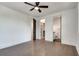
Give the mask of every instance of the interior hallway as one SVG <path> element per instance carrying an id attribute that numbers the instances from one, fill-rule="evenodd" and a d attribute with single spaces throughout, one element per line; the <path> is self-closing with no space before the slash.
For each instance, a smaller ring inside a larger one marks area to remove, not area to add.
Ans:
<path id="1" fill-rule="evenodd" d="M 77 56 L 78 54 L 76 49 L 75 46 L 68 45 L 64 44 L 62 44 L 59 42 L 50 42 L 43 40 L 35 40 L 37 41 L 33 41 L 25 42 L 25 43 L 14 46 L 0 50 L 0 56 Z"/>

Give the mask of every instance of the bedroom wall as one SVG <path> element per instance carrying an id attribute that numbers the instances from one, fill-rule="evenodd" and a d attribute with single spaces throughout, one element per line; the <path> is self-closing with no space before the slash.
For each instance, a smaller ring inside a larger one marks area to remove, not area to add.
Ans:
<path id="1" fill-rule="evenodd" d="M 76 8 L 63 12 L 62 21 L 62 43 L 76 46 L 77 38 L 77 34 L 78 26 L 77 28 L 78 23 L 78 19 L 77 15 L 78 17 L 77 12 L 77 8 Z"/>
<path id="2" fill-rule="evenodd" d="M 50 41 L 54 42 L 53 41 L 53 17 L 50 15 L 47 16 L 43 18 L 45 18 L 45 40 Z"/>
<path id="3" fill-rule="evenodd" d="M 26 14 L 23 14 L 17 11 L 15 11 L 9 8 L 5 7 L 1 5 L 0 6 L 0 49 L 1 49 L 12 46 L 25 42 L 30 41 L 31 40 L 31 36 L 32 26 L 31 28 L 32 24 L 32 19 L 34 19 L 30 16 Z"/>
<path id="4" fill-rule="evenodd" d="M 78 34 L 77 32 L 78 36 L 77 38 L 78 38 L 77 40 L 76 47 L 79 55 L 79 3 L 78 4 Z"/>
<path id="5" fill-rule="evenodd" d="M 78 19 L 77 15 L 78 17 L 77 12 L 77 8 L 73 8 L 71 9 L 65 10 L 60 12 L 54 13 L 41 17 L 40 17 L 37 19 L 38 21 L 37 25 L 38 23 L 39 25 L 39 21 L 41 18 L 45 18 L 45 23 L 46 21 L 45 26 L 45 40 L 49 41 L 53 41 L 53 17 L 56 16 L 61 16 L 62 18 L 62 32 L 61 37 L 62 35 L 61 39 L 62 43 L 76 46 L 77 36 L 77 32 L 78 26 L 77 28 L 78 23 L 76 22 L 78 22 L 77 17 Z M 36 32 L 38 32 L 37 35 L 37 39 L 40 39 L 40 27 L 38 24 L 37 27 L 39 27 L 39 31 Z"/>
<path id="6" fill-rule="evenodd" d="M 45 23 L 46 21 L 45 28 L 45 40 L 49 41 L 53 41 L 53 17 L 56 16 L 61 16 L 62 18 L 62 32 L 61 37 L 62 35 L 61 40 L 63 44 L 67 44 L 76 46 L 77 38 L 77 32 L 78 26 L 77 28 L 78 23 L 76 22 L 78 22 L 77 15 L 78 17 L 77 12 L 77 8 L 73 8 L 71 9 L 66 10 L 59 12 L 54 13 L 41 17 L 40 18 L 40 19 L 36 19 L 39 20 L 40 20 L 42 18 L 45 18 Z M 38 34 L 37 32 L 37 35 L 40 35 L 40 30 Z M 40 38 L 40 36 L 36 37 L 39 38 Z M 37 26 L 39 27 L 39 25 Z M 40 29 L 41 28 L 39 28 L 39 29 Z"/>

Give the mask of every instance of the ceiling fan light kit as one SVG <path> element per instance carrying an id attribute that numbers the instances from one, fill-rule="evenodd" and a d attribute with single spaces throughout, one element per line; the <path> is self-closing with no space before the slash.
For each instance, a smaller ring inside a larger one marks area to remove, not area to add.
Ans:
<path id="1" fill-rule="evenodd" d="M 40 8 L 38 7 L 33 8 L 36 10 L 37 10 Z"/>

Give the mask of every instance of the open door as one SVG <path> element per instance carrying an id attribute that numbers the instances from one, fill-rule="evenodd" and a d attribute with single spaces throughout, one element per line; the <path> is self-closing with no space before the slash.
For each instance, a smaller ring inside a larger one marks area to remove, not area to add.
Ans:
<path id="1" fill-rule="evenodd" d="M 61 16 L 54 16 L 53 19 L 53 39 L 54 37 L 53 42 L 60 42 L 61 44 Z"/>
<path id="2" fill-rule="evenodd" d="M 33 19 L 33 40 L 36 40 L 36 21 L 37 20 Z"/>

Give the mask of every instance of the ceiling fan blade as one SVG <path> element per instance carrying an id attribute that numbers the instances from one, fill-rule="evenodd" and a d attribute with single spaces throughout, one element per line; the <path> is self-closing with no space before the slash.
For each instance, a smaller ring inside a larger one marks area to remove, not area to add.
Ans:
<path id="1" fill-rule="evenodd" d="M 48 6 L 38 6 L 41 8 L 48 8 Z"/>
<path id="2" fill-rule="evenodd" d="M 27 2 L 23 2 L 26 4 L 33 6 L 36 6 Z"/>
<path id="3" fill-rule="evenodd" d="M 40 2 L 35 2 L 36 4 L 36 6 L 38 6 Z"/>
<path id="4" fill-rule="evenodd" d="M 31 11 L 35 9 L 33 8 L 31 9 L 29 10 Z"/>
<path id="5" fill-rule="evenodd" d="M 38 10 L 41 14 L 42 11 L 39 9 Z"/>

